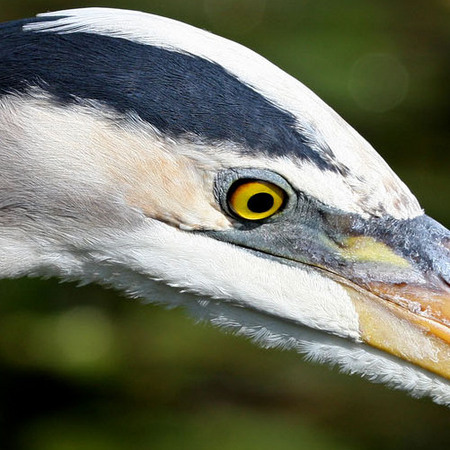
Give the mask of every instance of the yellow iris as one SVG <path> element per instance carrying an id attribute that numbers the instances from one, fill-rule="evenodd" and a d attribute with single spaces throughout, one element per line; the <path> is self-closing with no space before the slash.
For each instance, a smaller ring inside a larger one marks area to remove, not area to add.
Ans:
<path id="1" fill-rule="evenodd" d="M 239 185 L 232 193 L 229 198 L 229 204 L 231 209 L 239 216 L 245 219 L 252 220 L 260 220 L 269 217 L 279 210 L 283 204 L 285 196 L 284 191 L 277 186 L 271 183 L 263 181 L 249 181 Z"/>

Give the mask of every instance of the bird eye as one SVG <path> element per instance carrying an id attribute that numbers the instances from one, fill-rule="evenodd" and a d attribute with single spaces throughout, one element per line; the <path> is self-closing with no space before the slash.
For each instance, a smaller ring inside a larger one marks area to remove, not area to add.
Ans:
<path id="1" fill-rule="evenodd" d="M 269 182 L 263 181 L 250 180 L 242 182 L 235 183 L 235 187 L 232 187 L 228 197 L 229 208 L 238 216 L 250 220 L 259 220 L 267 218 L 271 216 L 279 210 L 283 205 L 285 198 L 285 194 L 283 190 L 277 186 Z"/>

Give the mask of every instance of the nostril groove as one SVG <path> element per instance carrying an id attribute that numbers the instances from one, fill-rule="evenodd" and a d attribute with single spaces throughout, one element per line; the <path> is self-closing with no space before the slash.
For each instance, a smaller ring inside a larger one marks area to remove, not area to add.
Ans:
<path id="1" fill-rule="evenodd" d="M 450 280 L 447 279 L 443 277 L 439 277 L 441 278 L 441 280 L 446 288 L 450 288 Z"/>
<path id="2" fill-rule="evenodd" d="M 443 283 L 444 287 L 449 288 L 450 286 L 450 272 L 446 271 L 443 272 L 442 272 L 438 275 L 438 279 Z"/>

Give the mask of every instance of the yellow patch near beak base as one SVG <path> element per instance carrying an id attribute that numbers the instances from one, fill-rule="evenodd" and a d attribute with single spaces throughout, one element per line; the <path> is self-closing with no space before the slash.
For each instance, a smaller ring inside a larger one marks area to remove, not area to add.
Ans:
<path id="1" fill-rule="evenodd" d="M 371 237 L 361 236 L 350 237 L 345 240 L 342 247 L 340 247 L 339 252 L 345 259 L 357 262 L 372 262 L 392 265 L 403 268 L 406 268 L 410 266 L 408 262 L 402 257 L 393 252 L 386 244 L 378 241 Z"/>

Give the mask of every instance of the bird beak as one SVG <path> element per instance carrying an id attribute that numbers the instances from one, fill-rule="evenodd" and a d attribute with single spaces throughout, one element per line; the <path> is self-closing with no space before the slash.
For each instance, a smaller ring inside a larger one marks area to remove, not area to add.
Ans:
<path id="1" fill-rule="evenodd" d="M 286 213 L 285 217 L 245 229 L 214 233 L 214 237 L 263 253 L 267 257 L 276 257 L 277 261 L 296 266 L 306 265 L 343 286 L 348 293 L 359 318 L 359 331 L 361 340 L 368 344 L 450 380 L 450 232 L 437 222 L 425 215 L 401 221 L 392 217 L 363 219 L 359 216 L 321 210 L 320 214 L 311 213 L 315 208 L 293 209 L 294 213 Z"/>
<path id="2" fill-rule="evenodd" d="M 433 285 L 417 287 L 392 285 L 380 283 L 375 283 L 373 290 L 377 295 L 351 288 L 347 288 L 359 316 L 360 331 L 362 340 L 368 344 L 394 355 L 450 380 L 450 344 L 449 311 L 450 297 L 448 292 L 439 291 Z"/>
<path id="3" fill-rule="evenodd" d="M 352 275 L 347 268 L 346 280 L 340 283 L 345 285 L 359 315 L 360 331 L 363 341 L 369 344 L 437 374 L 450 380 L 450 233 L 438 223 L 425 215 L 415 219 L 404 221 L 390 220 L 390 226 L 384 227 L 381 233 L 373 227 L 366 227 L 366 234 L 349 237 L 340 245 L 340 254 L 353 266 Z"/>

